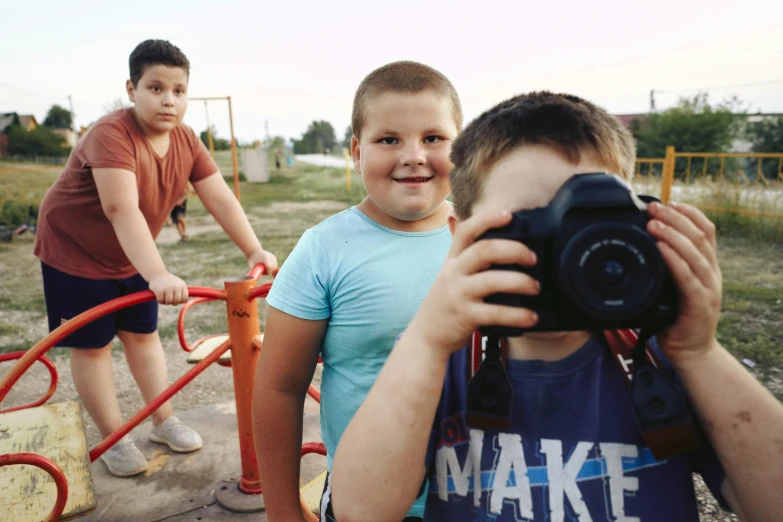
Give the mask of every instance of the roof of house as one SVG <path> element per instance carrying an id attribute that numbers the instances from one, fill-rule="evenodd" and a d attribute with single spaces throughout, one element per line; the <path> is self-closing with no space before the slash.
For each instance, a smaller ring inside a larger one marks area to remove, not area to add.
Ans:
<path id="1" fill-rule="evenodd" d="M 0 114 L 0 131 L 3 131 L 5 128 L 13 123 L 14 117 L 17 113 L 12 112 Z M 21 126 L 26 129 L 29 127 L 31 122 L 37 127 L 38 123 L 34 115 L 24 115 L 20 114 L 18 115 Z"/>
<path id="2" fill-rule="evenodd" d="M 625 127 L 630 128 L 633 121 L 646 118 L 646 114 L 642 113 L 638 114 L 626 114 L 614 115 Z"/>

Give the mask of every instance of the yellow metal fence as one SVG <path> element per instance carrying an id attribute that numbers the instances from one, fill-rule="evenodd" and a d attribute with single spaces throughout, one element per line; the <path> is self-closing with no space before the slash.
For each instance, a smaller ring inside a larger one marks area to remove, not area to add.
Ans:
<path id="1" fill-rule="evenodd" d="M 666 158 L 637 158 L 634 183 L 639 191 L 651 191 L 660 186 L 660 199 L 666 203 L 673 198 L 679 201 L 686 201 L 706 210 L 779 218 L 783 218 L 783 153 L 715 153 L 677 152 L 672 146 L 666 148 Z"/>

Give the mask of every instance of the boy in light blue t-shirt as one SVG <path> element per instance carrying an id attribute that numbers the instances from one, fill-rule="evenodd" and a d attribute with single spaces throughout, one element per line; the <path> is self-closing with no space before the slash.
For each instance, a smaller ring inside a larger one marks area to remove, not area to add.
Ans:
<path id="1" fill-rule="evenodd" d="M 369 391 L 393 347 L 394 339 L 407 327 L 438 272 L 452 241 L 446 224 L 452 208 L 448 202 L 451 143 L 463 125 L 459 97 L 449 80 L 433 68 L 413 62 L 393 62 L 374 71 L 363 80 L 355 95 L 352 118 L 353 134 L 351 148 L 355 169 L 361 176 L 368 195 L 360 204 L 334 216 L 305 232 L 280 272 L 269 295 L 264 346 L 258 364 L 254 403 L 256 451 L 269 521 L 303 521 L 298 495 L 300 450 L 304 399 L 320 353 L 324 363 L 321 390 L 321 433 L 328 453 L 327 468 L 331 470 L 331 458 L 347 425 Z M 415 520 L 423 515 L 423 499 L 418 500 L 407 515 Z M 329 509 L 329 480 L 327 476 L 322 512 Z"/>

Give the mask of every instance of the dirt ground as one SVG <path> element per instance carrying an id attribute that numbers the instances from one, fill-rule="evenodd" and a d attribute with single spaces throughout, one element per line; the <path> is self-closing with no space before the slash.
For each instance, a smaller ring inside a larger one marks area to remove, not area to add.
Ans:
<path id="1" fill-rule="evenodd" d="M 180 243 L 175 227 L 165 227 L 158 240 L 164 258 L 174 273 L 181 274 L 190 285 L 221 287 L 223 279 L 245 269 L 239 256 L 227 248 L 218 225 L 208 216 L 197 211 L 189 216 L 189 234 L 193 239 L 187 243 Z M 287 255 L 305 229 L 330 215 L 347 207 L 347 203 L 332 201 L 274 203 L 248 212 L 251 223 L 271 250 Z M 172 399 L 176 412 L 233 399 L 233 386 L 229 368 L 212 365 Z M 15 310 L 0 306 L 0 323 L 7 325 L 0 332 L 0 345 L 13 346 L 16 341 L 27 347 L 47 334 L 46 318 L 32 304 L 29 311 L 20 304 Z M 172 381 L 187 371 L 190 367 L 176 337 L 175 326 L 179 308 L 160 307 L 160 331 L 168 365 L 168 373 Z M 128 418 L 143 406 L 143 402 L 118 345 L 113 354 L 117 394 L 124 419 Z M 188 319 L 187 336 L 190 342 L 207 334 L 224 332 L 224 310 L 217 304 L 194 308 Z M 47 370 L 36 364 L 13 389 L 4 406 L 23 404 L 40 396 L 42 383 L 48 379 Z M 56 347 L 49 353 L 61 377 L 53 402 L 78 398 L 70 377 L 69 358 Z M 708 522 L 737 520 L 732 516 L 722 512 L 699 478 L 695 482 L 702 521 Z M 14 270 L 30 271 L 30 279 L 25 285 L 35 285 L 37 265 L 30 248 L 13 247 L 21 259 L 15 260 Z M 783 392 L 783 373 L 777 366 L 753 370 L 779 398 Z M 84 416 L 88 442 L 91 447 L 100 442 L 99 433 L 88 417 Z M 0 258 L 0 273 L 5 268 L 4 278 L 9 275 L 8 258 Z M 191 267 L 194 256 L 208 264 Z M 316 386 L 320 385 L 320 369 L 313 378 Z"/>

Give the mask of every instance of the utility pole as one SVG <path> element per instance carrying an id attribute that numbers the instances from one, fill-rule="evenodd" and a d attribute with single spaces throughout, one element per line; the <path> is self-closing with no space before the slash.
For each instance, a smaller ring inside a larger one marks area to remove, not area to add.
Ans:
<path id="1" fill-rule="evenodd" d="M 267 144 L 270 140 L 269 129 L 268 124 L 268 120 L 265 120 L 265 141 Z"/>
<path id="2" fill-rule="evenodd" d="M 70 109 L 71 119 L 71 126 L 73 131 L 76 132 L 75 117 L 73 106 L 72 96 L 69 93 L 68 97 Z"/>
<path id="3" fill-rule="evenodd" d="M 650 90 L 650 111 L 648 112 L 652 113 L 655 112 L 655 101 L 654 96 L 655 90 Z"/>

